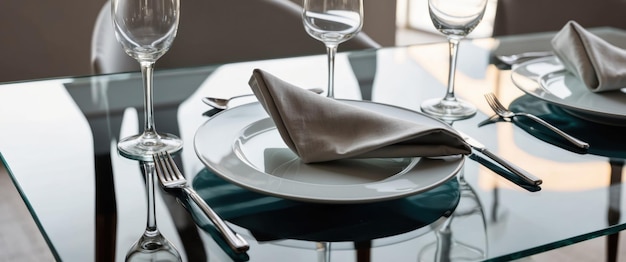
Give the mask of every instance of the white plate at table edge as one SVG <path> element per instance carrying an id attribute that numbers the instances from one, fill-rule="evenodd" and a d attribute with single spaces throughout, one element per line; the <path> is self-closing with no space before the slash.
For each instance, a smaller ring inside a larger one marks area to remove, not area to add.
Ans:
<path id="1" fill-rule="evenodd" d="M 559 59 L 555 56 L 549 57 L 535 59 L 524 62 L 512 69 L 511 78 L 515 86 L 527 94 L 539 99 L 563 108 L 567 112 L 579 118 L 594 122 L 611 125 L 626 126 L 626 94 L 620 91 L 613 91 L 601 93 L 594 93 L 587 89 L 582 82 L 566 71 Z M 573 94 L 564 98 L 555 95 L 550 91 L 548 86 L 555 83 L 567 86 L 567 90 Z M 554 67 L 549 70 L 538 72 L 532 72 L 527 68 L 541 63 L 552 64 Z M 611 99 L 604 97 L 608 95 L 623 95 L 620 97 L 623 102 L 616 103 Z M 564 77 L 571 77 L 571 80 L 577 80 L 576 84 L 570 85 L 564 85 Z"/>
<path id="2" fill-rule="evenodd" d="M 250 190 L 268 195 L 306 202 L 329 203 L 368 203 L 395 199 L 425 192 L 446 182 L 457 175 L 463 166 L 465 158 L 460 156 L 442 159 L 419 158 L 345 160 L 349 161 L 359 161 L 368 165 L 377 161 L 383 163 L 395 161 L 401 163 L 400 169 L 380 179 L 349 184 L 329 182 L 318 183 L 304 182 L 280 176 L 293 176 L 289 174 L 269 174 L 260 167 L 259 161 L 249 160 L 256 156 L 245 156 L 245 143 L 256 140 L 256 142 L 271 143 L 271 148 L 289 150 L 280 137 L 273 123 L 259 103 L 255 102 L 226 110 L 215 115 L 199 127 L 194 138 L 194 148 L 198 157 L 208 169 L 230 182 Z M 439 120 L 408 109 L 368 101 L 340 100 L 354 105 L 388 112 L 418 121 L 428 122 L 447 128 L 452 128 Z M 335 161 L 327 163 L 308 165 L 303 163 L 290 151 L 296 159 L 277 163 L 272 166 L 296 166 L 295 170 L 312 169 L 316 171 L 315 177 L 305 173 L 293 175 L 315 180 L 319 170 L 324 170 L 325 177 L 336 175 L 338 181 L 353 174 L 331 171 L 335 167 L 344 167 Z M 259 155 L 269 147 L 263 146 L 259 149 L 251 147 Z M 272 140 L 266 137 L 273 136 Z M 268 120 L 271 126 L 267 125 Z"/>

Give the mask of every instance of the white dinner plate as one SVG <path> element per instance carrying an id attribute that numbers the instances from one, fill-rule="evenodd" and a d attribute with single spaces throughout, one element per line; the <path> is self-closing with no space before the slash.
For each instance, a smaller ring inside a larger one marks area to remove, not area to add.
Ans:
<path id="1" fill-rule="evenodd" d="M 616 125 L 626 125 L 626 96 L 625 89 L 598 93 L 591 92 L 580 79 L 567 71 L 557 57 L 554 56 L 532 60 L 521 64 L 512 70 L 511 78 L 516 86 L 526 93 L 540 99 L 561 107 L 573 115 L 584 119 L 605 124 Z"/>
<path id="2" fill-rule="evenodd" d="M 248 189 L 269 195 L 302 201 L 328 203 L 360 203 L 381 201 L 398 198 L 426 191 L 448 181 L 460 171 L 464 162 L 464 157 L 432 158 L 391 158 L 351 159 L 312 164 L 305 164 L 285 145 L 273 122 L 260 104 L 256 102 L 226 110 L 214 116 L 198 128 L 194 140 L 195 151 L 202 162 L 211 170 L 228 181 Z M 370 102 L 342 100 L 344 102 L 370 110 L 421 123 L 449 128 L 445 123 L 417 112 L 393 106 Z"/>

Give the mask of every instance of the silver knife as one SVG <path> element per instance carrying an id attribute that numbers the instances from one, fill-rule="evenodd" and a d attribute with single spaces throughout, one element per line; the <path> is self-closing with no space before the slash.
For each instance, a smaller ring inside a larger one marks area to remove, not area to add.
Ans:
<path id="1" fill-rule="evenodd" d="M 507 160 L 500 157 L 494 154 L 490 151 L 481 143 L 477 141 L 477 140 L 462 132 L 457 130 L 463 139 L 474 149 L 498 163 L 525 181 L 533 185 L 542 185 L 542 180 L 525 170 L 515 165 Z"/>

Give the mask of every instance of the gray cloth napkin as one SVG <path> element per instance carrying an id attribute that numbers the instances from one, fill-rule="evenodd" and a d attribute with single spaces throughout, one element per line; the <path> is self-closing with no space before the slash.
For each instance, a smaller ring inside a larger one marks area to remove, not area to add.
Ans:
<path id="1" fill-rule="evenodd" d="M 289 148 L 300 157 L 303 162 L 310 163 L 350 158 L 395 157 L 428 157 L 447 156 L 471 153 L 471 149 L 459 135 L 450 128 L 427 126 L 360 108 L 310 92 L 286 82 L 260 69 L 255 69 L 249 83 L 254 93 L 275 124 L 282 138 Z"/>
<path id="2" fill-rule="evenodd" d="M 619 89 L 626 86 L 626 51 L 611 44 L 586 30 L 580 25 L 574 21 L 569 21 L 557 34 L 551 41 L 554 51 L 564 65 L 566 69 L 582 80 L 587 87 L 593 92 L 601 92 Z"/>

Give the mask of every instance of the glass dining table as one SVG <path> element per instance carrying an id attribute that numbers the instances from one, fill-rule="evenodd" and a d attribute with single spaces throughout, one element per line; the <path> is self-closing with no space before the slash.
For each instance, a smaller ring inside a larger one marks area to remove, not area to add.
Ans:
<path id="1" fill-rule="evenodd" d="M 260 68 L 300 87 L 326 87 L 325 56 L 319 55 L 163 70 L 156 71 L 154 101 L 157 130 L 178 135 L 184 140 L 184 149 L 174 158 L 191 185 L 251 246 L 247 253 L 235 253 L 229 250 L 209 220 L 186 198 L 158 190 L 156 210 L 159 229 L 179 249 L 184 261 L 323 261 L 329 257 L 333 261 L 506 261 L 532 255 L 598 237 L 607 238 L 607 258 L 615 254 L 620 231 L 626 228 L 626 216 L 621 216 L 626 200 L 622 191 L 624 160 L 626 156 L 626 121 L 619 119 L 610 123 L 599 123 L 520 88 L 525 82 L 513 82 L 517 71 L 499 63 L 494 56 L 550 49 L 551 32 L 535 34 L 465 40 L 461 43 L 455 94 L 477 106 L 479 112 L 471 118 L 450 123 L 452 127 L 480 141 L 493 152 L 542 179 L 544 183 L 538 186 L 524 184 L 507 170 L 478 152 L 466 157 L 459 172 L 431 188 L 395 199 L 352 203 L 312 202 L 291 199 L 228 182 L 220 173 L 206 167 L 199 157 L 197 135 L 199 128 L 215 137 L 225 136 L 225 128 L 209 121 L 226 113 L 202 103 L 204 96 L 227 97 L 251 93 L 248 82 L 254 68 Z M 116 144 L 119 138 L 138 132 L 143 121 L 141 77 L 138 72 L 45 79 L 0 84 L 0 152 L 2 161 L 55 258 L 60 261 L 123 261 L 127 250 L 142 233 L 146 222 L 145 184 L 139 162 L 118 155 Z M 448 43 L 433 43 L 337 53 L 336 62 L 335 98 L 368 101 L 419 112 L 420 101 L 443 96 L 446 87 L 448 63 Z M 510 108 L 534 113 L 592 145 L 587 152 L 578 150 L 553 134 L 521 117 L 508 121 L 495 118 L 483 96 L 492 91 Z M 618 46 L 626 47 L 626 31 L 610 28 L 597 28 L 592 31 Z M 249 96 L 232 100 L 228 106 L 235 108 L 253 103 L 255 98 Z M 389 178 L 367 177 L 365 183 Z M 264 157 L 282 157 L 268 152 Z"/>

